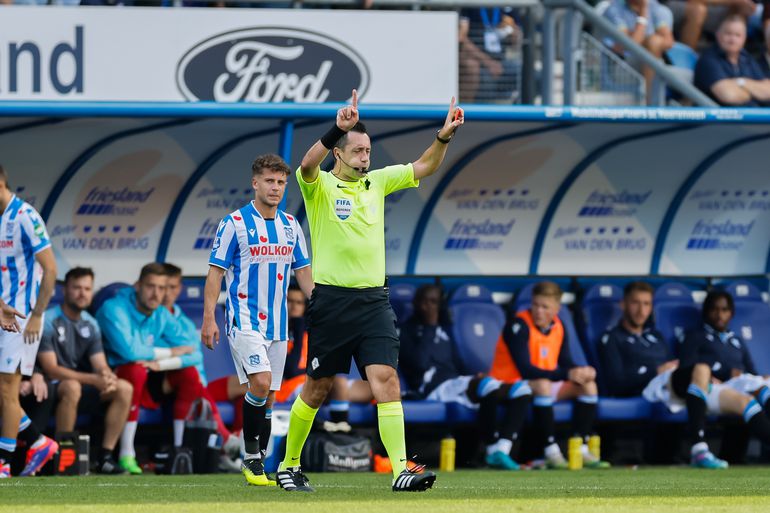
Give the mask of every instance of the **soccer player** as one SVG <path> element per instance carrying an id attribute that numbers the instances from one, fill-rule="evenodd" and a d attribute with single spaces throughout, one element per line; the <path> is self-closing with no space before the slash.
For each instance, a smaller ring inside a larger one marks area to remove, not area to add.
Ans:
<path id="1" fill-rule="evenodd" d="M 318 409 L 331 389 L 335 374 L 348 372 L 353 356 L 361 373 L 369 382 L 378 406 L 378 422 L 380 435 L 393 466 L 393 491 L 421 491 L 431 487 L 436 475 L 430 471 L 420 474 L 407 469 L 403 412 L 396 369 L 399 347 L 394 316 L 385 287 L 384 197 L 398 190 L 418 186 L 420 180 L 436 172 L 444 158 L 448 143 L 464 120 L 463 114 L 452 99 L 446 119 L 429 148 L 413 163 L 369 171 L 371 142 L 363 124 L 359 122 L 357 91 L 352 91 L 352 104 L 337 111 L 336 124 L 306 152 L 300 165 L 297 178 L 308 215 L 313 253 L 313 277 L 316 284 L 309 310 L 308 376 L 301 393 L 292 406 L 286 454 L 277 474 L 279 485 L 287 491 L 314 491 L 299 467 L 300 454 Z M 331 172 L 321 172 L 320 165 L 331 150 L 336 161 Z"/>
<path id="2" fill-rule="evenodd" d="M 240 463 L 236 466 L 234 460 L 239 457 L 240 449 L 240 440 L 238 436 L 230 432 L 225 425 L 217 406 L 216 401 L 208 389 L 199 334 L 194 322 L 188 317 L 176 302 L 182 291 L 182 269 L 170 263 L 163 263 L 168 278 L 166 290 L 162 304 L 171 314 L 177 322 L 181 331 L 188 340 L 190 346 L 194 349 L 191 355 L 181 357 L 194 363 L 203 387 L 203 398 L 207 400 L 211 407 L 213 417 L 217 425 L 217 432 L 222 438 L 223 443 L 219 466 L 226 471 L 240 471 Z"/>
<path id="3" fill-rule="evenodd" d="M 131 383 L 133 391 L 128 419 L 122 433 L 118 464 L 131 474 L 141 474 L 142 470 L 136 459 L 134 445 L 140 407 L 157 409 L 167 394 L 174 394 L 173 417 L 173 445 L 178 448 L 182 445 L 185 419 L 194 400 L 203 396 L 204 390 L 195 366 L 197 364 L 191 343 L 167 309 L 161 306 L 168 280 L 164 266 L 158 262 L 144 265 L 134 287 L 127 287 L 119 291 L 116 296 L 106 301 L 97 312 L 96 317 L 103 334 L 108 361 L 115 369 L 118 377 Z"/>
<path id="4" fill-rule="evenodd" d="M 680 411 L 686 404 L 688 411 L 688 432 L 692 438 L 691 465 L 700 468 L 726 468 L 728 464 L 711 453 L 705 440 L 705 425 L 707 413 L 742 415 L 751 432 L 762 440 L 770 440 L 770 423 L 753 397 L 718 383 L 712 383 L 708 365 L 701 363 L 680 362 L 672 357 L 663 337 L 650 323 L 653 305 L 653 289 L 649 284 L 642 282 L 632 282 L 625 287 L 622 305 L 623 317 L 618 325 L 603 335 L 599 349 L 600 360 L 605 374 L 610 395 L 621 397 L 628 397 L 643 394 L 647 400 L 664 402 L 671 411 Z"/>
<path id="5" fill-rule="evenodd" d="M 711 290 L 704 301 L 702 310 L 704 323 L 702 327 L 687 333 L 679 347 L 679 354 L 682 368 L 693 367 L 695 372 L 701 375 L 699 386 L 703 394 L 719 384 L 743 396 L 731 402 L 731 411 L 725 413 L 742 414 L 749 427 L 752 434 L 766 441 L 768 437 L 765 415 L 760 415 L 763 406 L 768 413 L 770 394 L 768 387 L 770 382 L 762 376 L 758 376 L 746 344 L 740 337 L 728 328 L 735 311 L 732 295 L 722 290 Z M 712 406 L 687 395 L 688 414 L 695 404 L 701 410 Z M 697 443 L 702 442 L 703 427 L 705 423 L 705 415 L 701 415 L 701 424 L 695 427 L 698 436 Z M 725 403 L 721 394 L 719 400 L 720 406 Z"/>
<path id="6" fill-rule="evenodd" d="M 38 471 L 58 451 L 58 444 L 49 438 L 39 435 L 20 406 L 19 395 L 21 376 L 32 374 L 43 325 L 45 311 L 53 292 L 56 278 L 56 262 L 45 226 L 40 216 L 34 208 L 11 192 L 7 172 L 0 165 L 0 283 L 0 297 L 6 306 L 3 310 L 3 323 L 4 331 L 0 331 L 0 394 L 2 425 L 0 432 L 0 478 L 10 478 L 10 459 L 16 447 L 17 435 L 30 443 L 23 475 L 30 475 Z M 17 313 L 27 318 L 8 319 Z"/>
<path id="7" fill-rule="evenodd" d="M 288 333 L 286 295 L 291 269 L 304 293 L 309 297 L 313 286 L 307 247 L 301 227 L 296 219 L 278 208 L 284 194 L 290 169 L 279 156 L 270 154 L 257 157 L 252 165 L 252 184 L 254 200 L 225 217 L 219 225 L 209 261 L 209 269 L 204 291 L 204 314 L 201 339 L 210 350 L 220 335 L 215 319 L 215 309 L 222 279 L 226 275 L 227 338 L 240 382 L 249 386 L 243 405 L 243 435 L 245 454 L 242 471 L 249 484 L 260 486 L 275 485 L 275 481 L 269 479 L 264 470 L 263 455 L 270 437 L 272 407 L 275 391 L 280 389 L 286 356 Z"/>
<path id="8" fill-rule="evenodd" d="M 527 415 L 532 392 L 527 382 L 523 379 L 514 384 L 507 384 L 483 374 L 465 375 L 461 372 L 462 364 L 452 337 L 452 326 L 442 305 L 442 289 L 436 285 L 423 285 L 418 289 L 414 298 L 414 313 L 401 328 L 400 335 L 401 344 L 399 362 L 402 373 L 411 390 L 423 399 L 460 404 L 469 408 L 478 409 L 479 430 L 485 445 L 486 452 L 485 461 L 490 467 L 506 470 L 518 470 L 519 466 L 511 456 L 511 451 Z M 498 406 L 504 410 L 502 423 L 497 420 Z"/>
<path id="9" fill-rule="evenodd" d="M 93 411 L 105 405 L 106 409 L 104 432 L 101 449 L 98 456 L 97 472 L 104 474 L 123 474 L 123 470 L 114 459 L 112 454 L 127 419 L 133 390 L 130 383 L 117 377 L 108 366 L 102 344 L 101 333 L 95 319 L 85 311 L 92 303 L 94 275 L 92 269 L 76 267 L 69 270 L 65 276 L 63 305 L 49 309 L 46 313 L 44 333 L 38 355 L 38 363 L 47 377 L 58 382 L 54 387 L 56 399 L 56 429 L 60 432 L 70 432 L 74 430 L 78 411 Z"/>
<path id="10" fill-rule="evenodd" d="M 546 464 L 549 468 L 567 468 L 567 463 L 555 439 L 555 428 L 553 402 L 560 400 L 575 399 L 573 411 L 573 433 L 586 441 L 593 430 L 598 400 L 595 368 L 588 366 L 577 366 L 572 359 L 565 329 L 558 315 L 561 304 L 562 291 L 555 282 L 539 282 L 533 289 L 531 306 L 527 309 L 517 313 L 514 319 L 508 322 L 497 345 L 490 376 L 506 383 L 514 383 L 527 379 L 533 395 L 533 424 L 540 435 Z M 598 459 L 589 451 L 587 443 L 583 443 L 581 449 L 585 466 L 591 468 L 606 468 L 608 464 Z"/>

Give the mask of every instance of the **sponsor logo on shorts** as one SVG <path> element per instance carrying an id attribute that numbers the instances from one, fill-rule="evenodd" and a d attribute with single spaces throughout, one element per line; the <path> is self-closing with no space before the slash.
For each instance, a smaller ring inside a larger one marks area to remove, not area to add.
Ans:
<path id="1" fill-rule="evenodd" d="M 249 356 L 249 364 L 253 366 L 257 366 L 260 365 L 260 356 L 255 354 Z"/>
<path id="2" fill-rule="evenodd" d="M 318 358 L 316 357 L 312 359 L 311 366 L 314 371 L 315 370 L 319 367 L 320 364 Z"/>

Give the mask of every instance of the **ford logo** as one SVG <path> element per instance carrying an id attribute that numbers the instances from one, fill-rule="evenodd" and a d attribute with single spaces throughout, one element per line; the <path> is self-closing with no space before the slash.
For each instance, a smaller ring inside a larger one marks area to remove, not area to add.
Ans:
<path id="1" fill-rule="evenodd" d="M 360 97 L 365 94 L 369 81 L 369 71 L 361 56 L 351 48 L 339 41 L 318 33 L 290 28 L 265 27 L 238 30 L 215 36 L 198 44 L 185 54 L 179 62 L 176 75 L 178 88 L 184 97 L 191 101 L 244 102 L 260 103 L 267 102 L 294 102 L 299 103 L 344 102 L 349 99 L 351 90 L 357 88 Z"/>

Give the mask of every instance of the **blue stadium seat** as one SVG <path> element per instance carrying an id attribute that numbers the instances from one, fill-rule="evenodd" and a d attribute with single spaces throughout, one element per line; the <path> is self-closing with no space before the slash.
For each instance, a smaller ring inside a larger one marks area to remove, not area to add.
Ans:
<path id="1" fill-rule="evenodd" d="M 224 308 L 218 305 L 215 311 L 215 318 L 220 331 L 219 344 L 214 345 L 214 350 L 202 349 L 204 363 L 204 367 L 208 381 L 211 382 L 222 377 L 229 376 L 235 374 L 235 370 L 225 329 L 225 319 Z M 194 317 L 185 311 L 196 324 L 199 330 L 202 322 L 202 313 Z"/>
<path id="2" fill-rule="evenodd" d="M 64 283 L 59 281 L 58 280 L 55 284 L 54 292 L 49 302 L 49 308 L 61 305 L 64 299 Z"/>
<path id="3" fill-rule="evenodd" d="M 696 63 L 698 59 L 698 53 L 687 45 L 675 41 L 672 47 L 666 51 L 666 56 L 671 64 L 672 66 L 690 71 L 694 71 Z"/>
<path id="4" fill-rule="evenodd" d="M 596 351 L 596 344 L 604 332 L 617 324 L 622 316 L 620 304 L 623 297 L 623 291 L 617 284 L 606 282 L 601 282 L 595 284 L 588 289 L 583 297 L 581 309 L 582 316 L 581 323 L 581 333 L 585 342 L 589 358 L 593 365 L 598 365 L 598 355 Z"/>
<path id="5" fill-rule="evenodd" d="M 197 278 L 183 278 L 182 283 L 183 284 L 181 292 L 177 299 L 177 303 L 182 304 L 199 302 L 203 304 L 204 298 L 205 279 Z"/>
<path id="6" fill-rule="evenodd" d="M 103 287 L 95 294 L 89 311 L 93 314 L 95 314 L 105 301 L 115 296 L 119 290 L 120 290 L 131 285 L 123 282 L 114 282 Z"/>
<path id="7" fill-rule="evenodd" d="M 726 289 L 735 299 L 735 315 L 731 323 L 731 327 L 746 343 L 755 365 L 758 373 L 762 375 L 770 374 L 770 330 L 770 306 L 763 301 L 761 293 L 757 287 L 746 281 L 737 281 L 728 285 Z"/>
<path id="8" fill-rule="evenodd" d="M 414 284 L 408 283 L 399 283 L 391 286 L 389 292 L 390 303 L 393 309 L 399 324 L 404 322 L 413 314 L 413 301 L 417 288 Z"/>
<path id="9" fill-rule="evenodd" d="M 672 282 L 660 286 L 656 291 L 654 297 L 654 311 L 655 325 L 673 350 L 675 343 L 683 337 L 685 333 L 696 328 L 700 325 L 702 317 L 700 308 L 695 302 L 690 288 L 680 283 Z"/>
<path id="10" fill-rule="evenodd" d="M 450 313 L 453 319 L 453 333 L 459 355 L 466 367 L 464 371 L 468 373 L 489 372 L 494 355 L 495 347 L 505 323 L 505 317 L 502 309 L 498 305 L 487 303 L 461 303 L 450 306 Z"/>
<path id="11" fill-rule="evenodd" d="M 491 291 L 482 285 L 474 283 L 468 283 L 457 288 L 451 296 L 448 303 L 451 307 L 458 304 L 484 303 L 489 304 L 494 304 Z"/>

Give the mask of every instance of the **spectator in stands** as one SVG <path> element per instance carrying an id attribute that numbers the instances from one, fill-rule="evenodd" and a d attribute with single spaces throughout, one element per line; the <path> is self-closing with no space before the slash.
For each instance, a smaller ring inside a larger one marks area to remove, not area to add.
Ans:
<path id="1" fill-rule="evenodd" d="M 180 447 L 183 439 L 185 418 L 194 400 L 203 396 L 203 387 L 195 366 L 199 363 L 193 354 L 193 349 L 188 338 L 166 308 L 160 307 L 166 291 L 168 278 L 164 266 L 158 263 L 149 263 L 142 268 L 139 279 L 134 286 L 120 290 L 116 296 L 104 302 L 96 316 L 105 340 L 105 349 L 110 365 L 115 367 L 118 377 L 129 381 L 134 387 L 129 415 L 121 440 L 119 465 L 134 475 L 143 473 L 135 458 L 134 443 L 140 407 L 156 409 L 167 394 L 175 394 L 173 413 L 173 447 Z"/>
<path id="2" fill-rule="evenodd" d="M 512 16 L 504 13 L 500 7 L 493 8 L 468 9 L 461 12 L 458 34 L 459 38 L 459 72 L 460 102 L 488 102 L 498 100 L 506 100 L 511 103 L 516 83 L 517 64 L 505 54 L 517 40 L 520 31 Z"/>
<path id="3" fill-rule="evenodd" d="M 200 380 L 203 386 L 208 386 L 204 366 L 199 333 L 194 322 L 187 316 L 176 302 L 182 291 L 182 269 L 175 265 L 168 263 L 163 263 L 168 278 L 166 290 L 162 304 L 179 324 L 180 329 L 184 335 L 193 351 L 190 356 L 190 361 L 195 361 Z M 232 433 L 227 428 L 218 409 L 216 402 L 220 400 L 228 401 L 228 398 L 214 397 L 206 387 L 203 396 L 210 404 L 213 417 L 217 425 L 217 430 L 222 439 L 223 453 L 220 458 L 219 466 L 221 470 L 229 472 L 240 472 L 240 464 L 238 460 L 240 453 L 240 441 L 239 436 Z"/>
<path id="4" fill-rule="evenodd" d="M 599 355 L 610 395 L 621 397 L 635 396 L 641 393 L 651 402 L 664 402 L 673 413 L 679 411 L 686 406 L 688 411 L 688 431 L 693 443 L 691 450 L 691 465 L 695 467 L 715 469 L 727 468 L 727 463 L 712 454 L 705 440 L 705 424 L 708 413 L 742 415 L 751 432 L 762 440 L 770 440 L 770 420 L 761 413 L 762 409 L 753 397 L 728 386 L 717 383 L 712 384 L 708 361 L 712 361 L 702 351 L 700 356 L 687 353 L 679 366 L 679 361 L 671 359 L 670 352 L 661 334 L 652 327 L 650 321 L 653 305 L 653 289 L 649 284 L 642 282 L 632 282 L 625 287 L 622 305 L 623 317 L 619 325 L 605 333 L 599 346 Z M 687 336 L 688 352 L 694 344 L 692 334 Z"/>
<path id="5" fill-rule="evenodd" d="M 766 79 L 770 78 L 770 22 L 764 28 L 764 37 L 765 47 L 764 51 L 758 60 L 759 67 L 763 74 Z"/>
<path id="6" fill-rule="evenodd" d="M 414 313 L 401 328 L 400 336 L 399 368 L 407 383 L 411 393 L 422 399 L 456 403 L 479 410 L 479 426 L 486 449 L 485 461 L 490 467 L 508 470 L 518 470 L 519 466 L 510 455 L 526 416 L 531 398 L 531 389 L 525 380 L 507 384 L 483 374 L 469 375 L 464 372 L 452 335 L 452 327 L 442 303 L 442 291 L 437 285 L 423 285 L 417 290 L 414 300 Z M 504 411 L 502 422 L 497 422 L 498 405 L 503 405 Z"/>
<path id="7" fill-rule="evenodd" d="M 722 22 L 717 32 L 717 44 L 702 54 L 697 62 L 694 74 L 694 85 L 722 106 L 759 106 L 770 102 L 770 79 L 765 78 L 757 63 L 744 49 L 746 37 L 746 22 L 741 16 L 731 15 Z"/>
<path id="8" fill-rule="evenodd" d="M 133 390 L 130 383 L 117 377 L 109 367 L 103 349 L 101 335 L 97 322 L 86 310 L 92 302 L 94 273 L 91 269 L 76 267 L 69 270 L 65 276 L 63 305 L 51 308 L 46 312 L 44 332 L 37 358 L 39 365 L 48 379 L 55 382 L 51 394 L 56 402 L 55 412 L 57 432 L 74 432 L 78 411 L 93 413 L 105 407 L 104 434 L 96 468 L 97 472 L 107 474 L 120 474 L 124 472 L 113 458 L 113 451 L 127 419 Z"/>
<path id="9" fill-rule="evenodd" d="M 674 45 L 673 28 L 673 17 L 670 9 L 655 0 L 612 0 L 611 5 L 604 11 L 604 16 L 614 24 L 618 29 L 659 59 L 661 59 L 664 53 Z M 640 69 L 645 77 L 648 101 L 655 101 L 651 93 L 654 76 L 654 70 L 627 53 L 619 43 L 614 43 L 614 50 L 625 57 L 635 68 Z"/>
<path id="10" fill-rule="evenodd" d="M 593 367 L 576 365 L 571 356 L 566 332 L 558 314 L 560 308 L 562 292 L 559 286 L 552 282 L 540 282 L 533 288 L 531 308 L 516 313 L 515 317 L 507 322 L 496 348 L 490 376 L 512 385 L 527 380 L 533 392 L 533 423 L 540 436 L 546 465 L 550 468 L 567 468 L 567 463 L 555 439 L 554 401 L 575 399 L 573 414 L 573 433 L 585 441 L 581 449 L 585 466 L 591 468 L 602 468 L 610 466 L 589 452 L 587 441 L 593 430 L 598 400 L 598 392 L 595 380 L 596 372 Z"/>
<path id="11" fill-rule="evenodd" d="M 758 1 L 750 0 L 669 0 L 672 7 L 679 17 L 683 14 L 683 19 L 678 40 L 697 51 L 703 29 L 712 34 L 716 31 L 719 21 L 730 15 L 737 15 L 745 19 L 755 13 Z M 767 5 L 767 0 L 762 1 Z"/>

